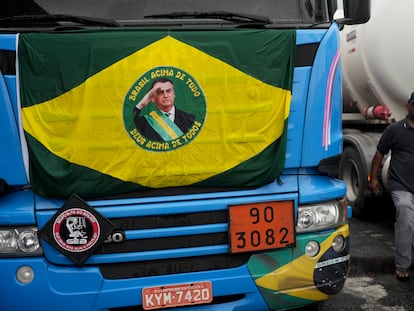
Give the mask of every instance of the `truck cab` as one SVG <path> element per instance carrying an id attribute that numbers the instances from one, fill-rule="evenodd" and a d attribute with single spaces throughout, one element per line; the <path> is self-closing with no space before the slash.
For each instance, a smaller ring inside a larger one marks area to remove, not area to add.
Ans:
<path id="1" fill-rule="evenodd" d="M 346 184 L 334 177 L 342 146 L 342 126 L 341 63 L 339 31 L 343 24 L 364 23 L 369 17 L 369 2 L 343 1 L 344 19 L 334 21 L 336 1 L 309 0 L 293 1 L 147 1 L 103 1 L 28 0 L 1 3 L 0 15 L 0 149 L 0 285 L 2 310 L 45 310 L 49 308 L 111 311 L 168 309 L 181 310 L 288 310 L 325 300 L 342 290 L 349 268 L 349 226 L 350 208 L 345 200 Z"/>

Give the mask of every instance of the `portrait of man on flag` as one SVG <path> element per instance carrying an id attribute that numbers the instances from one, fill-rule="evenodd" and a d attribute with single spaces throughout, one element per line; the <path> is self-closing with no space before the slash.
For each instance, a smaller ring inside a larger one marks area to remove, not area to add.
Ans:
<path id="1" fill-rule="evenodd" d="M 134 108 L 134 123 L 141 134 L 150 139 L 158 141 L 169 141 L 178 138 L 188 131 L 194 121 L 194 115 L 191 114 L 179 109 L 175 105 L 175 92 L 173 82 L 167 78 L 159 78 L 154 80 L 150 90 Z M 141 112 L 144 107 L 152 102 L 157 108 L 148 114 L 142 115 Z"/>

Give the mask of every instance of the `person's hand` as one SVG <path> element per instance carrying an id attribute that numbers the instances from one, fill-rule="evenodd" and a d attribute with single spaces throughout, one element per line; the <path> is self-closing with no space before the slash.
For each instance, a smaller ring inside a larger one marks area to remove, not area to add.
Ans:
<path id="1" fill-rule="evenodd" d="M 151 89 L 141 100 L 136 106 L 137 109 L 141 110 L 150 103 L 154 99 L 155 95 L 154 92 L 156 91 L 153 89 Z"/>
<path id="2" fill-rule="evenodd" d="M 378 192 L 379 194 L 379 183 L 377 178 L 370 178 L 368 185 L 368 187 L 372 189 L 373 193 L 377 194 Z"/>

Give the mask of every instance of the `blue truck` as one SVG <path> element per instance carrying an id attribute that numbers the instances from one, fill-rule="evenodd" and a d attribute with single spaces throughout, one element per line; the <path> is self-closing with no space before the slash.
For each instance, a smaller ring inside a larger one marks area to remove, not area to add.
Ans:
<path id="1" fill-rule="evenodd" d="M 342 290 L 349 268 L 349 226 L 350 208 L 344 198 L 346 191 L 345 183 L 336 178 L 342 146 L 341 62 L 339 32 L 343 25 L 365 23 L 370 17 L 370 1 L 343 0 L 344 18 L 335 21 L 336 0 L 189 1 L 147 0 L 113 1 L 17 0 L 0 3 L 0 272 L 0 310 L 160 310 L 284 310 L 297 308 L 325 300 Z"/>

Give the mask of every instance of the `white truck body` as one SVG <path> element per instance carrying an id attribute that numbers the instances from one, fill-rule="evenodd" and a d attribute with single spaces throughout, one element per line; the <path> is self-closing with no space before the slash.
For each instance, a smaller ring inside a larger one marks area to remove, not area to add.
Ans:
<path id="1" fill-rule="evenodd" d="M 414 44 L 412 37 L 414 26 L 411 22 L 411 17 L 414 6 L 414 2 L 409 0 L 372 0 L 371 5 L 372 14 L 368 23 L 360 25 L 345 26 L 341 34 L 341 47 L 343 71 L 343 104 L 344 150 L 340 167 L 340 174 L 348 186 L 347 196 L 356 216 L 364 213 L 367 198 L 369 198 L 370 190 L 367 186 L 368 182 L 371 161 L 376 149 L 377 142 L 384 128 L 389 124 L 405 117 L 407 100 L 414 89 L 414 63 L 412 59 Z M 389 157 L 385 160 L 382 172 L 383 192 L 386 193 Z"/>
<path id="2" fill-rule="evenodd" d="M 412 11 L 414 7 L 414 2 L 409 0 L 398 0 L 394 1 L 380 0 L 372 0 L 372 14 L 369 22 L 361 25 L 348 26 L 341 32 L 342 40 L 343 80 L 344 106 L 355 102 L 362 113 L 371 106 L 383 105 L 390 110 L 390 121 L 398 120 L 404 117 L 406 113 L 405 105 L 409 96 L 414 88 L 412 78 L 414 74 L 414 63 L 411 58 L 414 48 L 414 40 L 411 40 L 414 28 L 411 24 Z M 353 120 L 360 120 L 363 114 L 353 115 L 344 114 L 344 121 Z"/>

